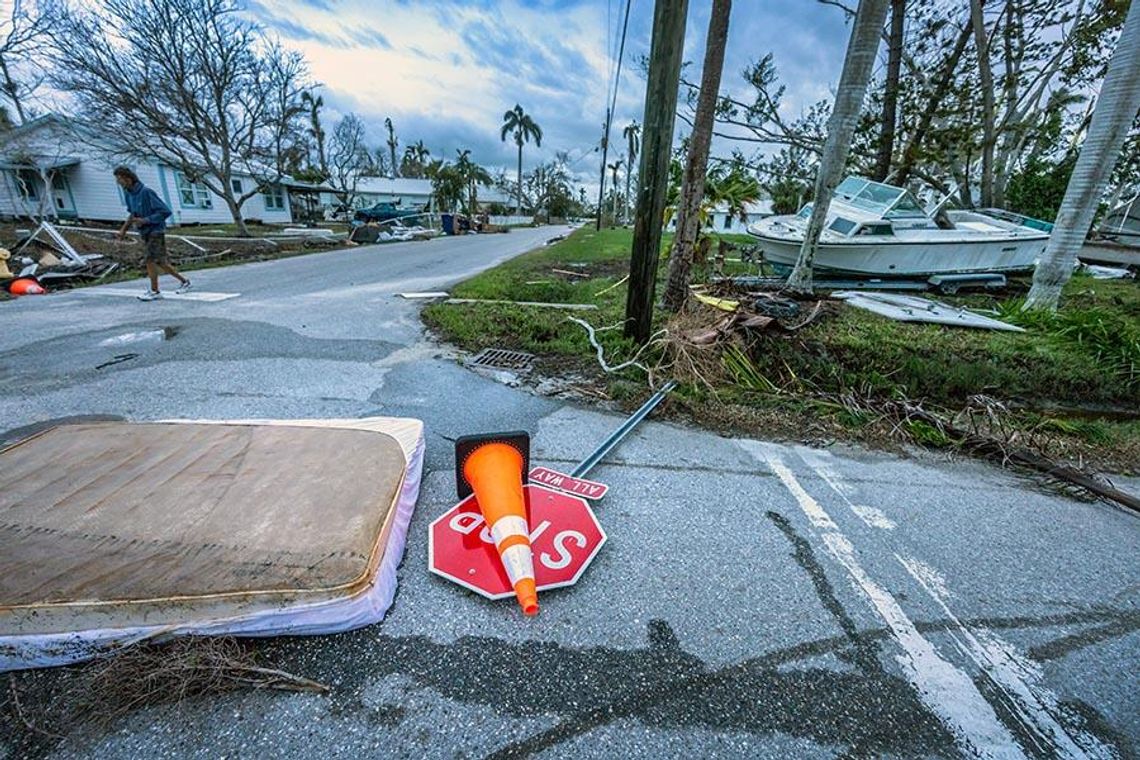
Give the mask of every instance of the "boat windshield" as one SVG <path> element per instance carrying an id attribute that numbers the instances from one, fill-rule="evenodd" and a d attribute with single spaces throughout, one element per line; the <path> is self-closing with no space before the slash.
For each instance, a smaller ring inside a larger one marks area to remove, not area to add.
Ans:
<path id="1" fill-rule="evenodd" d="M 802 219 L 809 219 L 812 212 L 813 204 L 808 203 L 798 212 L 797 216 Z"/>
<path id="2" fill-rule="evenodd" d="M 922 208 L 910 192 L 905 189 L 856 177 L 847 177 L 836 189 L 836 197 L 853 206 L 881 216 L 899 217 L 926 216 Z"/>

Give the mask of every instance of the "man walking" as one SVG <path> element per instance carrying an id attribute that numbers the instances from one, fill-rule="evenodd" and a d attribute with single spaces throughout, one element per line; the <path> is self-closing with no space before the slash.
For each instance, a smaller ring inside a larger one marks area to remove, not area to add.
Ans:
<path id="1" fill-rule="evenodd" d="M 121 166 L 114 169 L 113 173 L 117 182 L 123 188 L 130 216 L 119 231 L 119 239 L 125 239 L 129 227 L 136 226 L 144 245 L 146 269 L 150 282 L 150 289 L 138 297 L 145 302 L 162 298 L 158 283 L 159 269 L 177 278 L 181 284 L 175 292 L 180 294 L 191 290 L 191 281 L 171 266 L 165 245 L 165 221 L 172 213 L 170 209 L 153 190 L 145 186 L 130 167 Z"/>

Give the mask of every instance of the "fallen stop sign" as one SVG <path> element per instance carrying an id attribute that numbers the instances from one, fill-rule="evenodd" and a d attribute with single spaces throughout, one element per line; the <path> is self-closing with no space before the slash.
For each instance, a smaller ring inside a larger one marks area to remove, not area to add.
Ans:
<path id="1" fill-rule="evenodd" d="M 536 584 L 538 591 L 572 585 L 579 579 L 607 538 L 590 507 L 581 498 L 527 483 L 523 488 L 534 561 Z M 513 591 L 475 497 L 471 495 L 435 520 L 429 528 L 429 567 L 432 572 L 491 599 L 513 597 Z"/>

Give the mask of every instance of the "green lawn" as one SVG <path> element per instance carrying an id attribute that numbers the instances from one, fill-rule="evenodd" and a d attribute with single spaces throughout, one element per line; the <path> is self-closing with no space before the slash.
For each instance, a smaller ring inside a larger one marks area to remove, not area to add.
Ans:
<path id="1" fill-rule="evenodd" d="M 1119 454 L 1113 461 L 1124 469 L 1140 469 L 1140 295 L 1140 284 L 1130 280 L 1097 280 L 1077 274 L 1067 286 L 1058 315 L 1022 315 L 1019 295 L 969 295 L 945 300 L 990 310 L 1027 328 L 1027 333 L 1009 333 L 901 323 L 837 303 L 819 321 L 792 335 L 766 334 L 741 349 L 745 370 L 738 360 L 717 376 L 715 394 L 696 382 L 680 388 L 679 397 L 699 406 L 745 407 L 765 413 L 780 409 L 816 419 L 821 415 L 845 429 L 867 422 L 859 415 L 812 401 L 813 397 L 849 394 L 868 399 L 908 399 L 950 410 L 961 409 L 972 397 L 982 395 L 999 400 L 1015 411 L 1011 420 L 1032 430 L 1049 430 Z M 631 230 L 596 230 L 579 229 L 565 240 L 503 264 L 453 288 L 454 297 L 595 304 L 598 311 L 574 312 L 508 305 L 433 305 L 424 310 L 425 320 L 447 340 L 472 351 L 493 345 L 540 354 L 550 367 L 589 370 L 598 366 L 583 328 L 567 320 L 568 315 L 584 319 L 599 328 L 623 321 L 627 285 L 610 288 L 628 273 Z M 598 333 L 611 364 L 630 355 L 634 347 L 615 330 Z M 632 382 L 644 383 L 637 370 L 607 380 L 611 395 L 623 395 Z M 681 327 L 659 311 L 653 327 Z M 668 262 L 662 259 L 658 268 L 658 296 L 662 290 Z M 710 309 L 700 320 L 709 326 L 724 314 Z M 588 279 L 556 273 L 552 269 L 586 272 Z M 1010 290 L 1024 294 L 1024 282 Z M 698 268 L 695 282 L 708 273 Z M 748 269 L 737 263 L 732 271 Z"/>

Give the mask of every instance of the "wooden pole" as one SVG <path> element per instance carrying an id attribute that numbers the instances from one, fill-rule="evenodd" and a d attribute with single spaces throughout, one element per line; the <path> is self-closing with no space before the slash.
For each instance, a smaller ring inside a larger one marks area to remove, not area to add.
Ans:
<path id="1" fill-rule="evenodd" d="M 639 188 L 631 256 L 630 277 L 626 308 L 625 335 L 642 345 L 648 341 L 651 331 L 657 269 L 659 260 L 664 211 L 669 178 L 668 173 L 671 151 L 686 22 L 688 0 L 656 0 L 644 116 Z"/>

